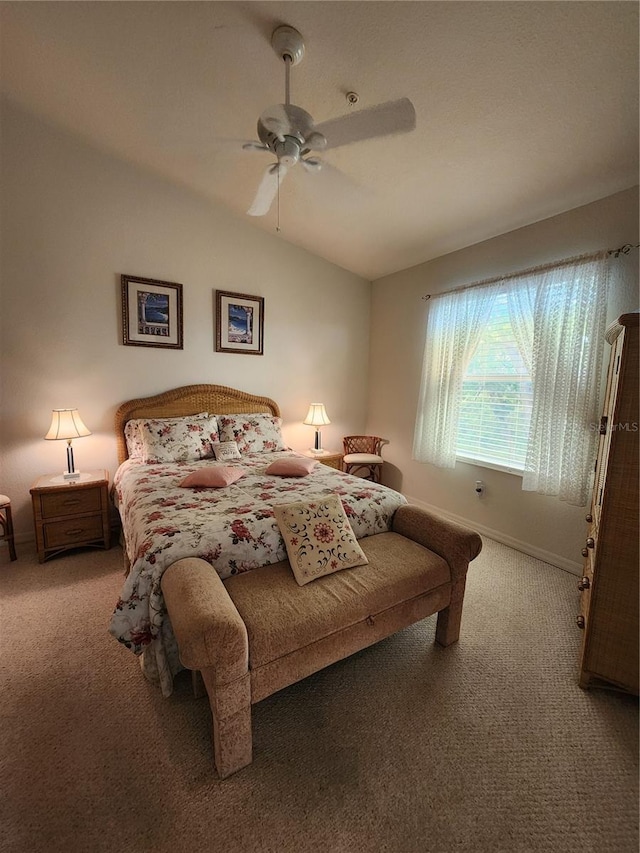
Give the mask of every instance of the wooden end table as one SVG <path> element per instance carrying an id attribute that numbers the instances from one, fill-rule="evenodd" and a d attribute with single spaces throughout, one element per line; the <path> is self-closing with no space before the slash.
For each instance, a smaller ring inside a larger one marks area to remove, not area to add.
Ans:
<path id="1" fill-rule="evenodd" d="M 316 453 L 310 450 L 303 453 L 306 457 L 311 458 L 327 466 L 338 470 L 342 470 L 343 453 L 332 451 L 324 451 L 321 453 Z"/>
<path id="2" fill-rule="evenodd" d="M 57 554 L 75 548 L 86 546 L 110 549 L 109 499 L 108 495 L 109 477 L 107 470 L 96 470 L 82 473 L 77 480 L 64 480 L 61 475 L 44 475 L 39 478 L 30 490 L 32 501 L 38 557 L 40 563 Z"/>

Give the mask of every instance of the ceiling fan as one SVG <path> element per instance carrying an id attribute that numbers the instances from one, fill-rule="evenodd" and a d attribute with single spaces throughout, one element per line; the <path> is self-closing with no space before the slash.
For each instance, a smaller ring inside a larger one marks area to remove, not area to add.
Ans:
<path id="1" fill-rule="evenodd" d="M 300 107 L 290 102 L 290 68 L 302 60 L 305 50 L 303 38 L 297 30 L 288 26 L 279 26 L 274 30 L 271 41 L 273 49 L 285 64 L 285 102 L 268 108 L 260 115 L 257 125 L 259 141 L 244 143 L 243 149 L 271 152 L 277 160 L 267 168 L 248 213 L 253 216 L 261 216 L 267 213 L 288 170 L 298 164 L 309 172 L 319 172 L 324 164 L 320 159 L 309 154 L 365 140 L 415 130 L 416 116 L 414 106 L 407 97 L 391 101 L 316 125 L 310 114 Z M 352 104 L 358 101 L 356 93 L 348 93 L 347 100 Z"/>

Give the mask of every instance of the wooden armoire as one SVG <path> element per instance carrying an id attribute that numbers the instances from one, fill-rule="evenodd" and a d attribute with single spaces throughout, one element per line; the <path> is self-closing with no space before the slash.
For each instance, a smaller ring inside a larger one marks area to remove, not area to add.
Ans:
<path id="1" fill-rule="evenodd" d="M 604 408 L 599 428 L 600 434 L 593 495 L 587 519 L 589 525 L 584 550 L 584 573 L 577 587 L 581 590 L 581 607 L 577 622 L 584 631 L 581 655 L 579 681 L 581 687 L 600 686 L 621 689 L 638 695 L 639 643 L 638 606 L 640 558 L 639 525 L 639 458 L 640 438 L 639 389 L 639 313 L 624 314 L 607 329 L 606 339 L 611 348 Z"/>

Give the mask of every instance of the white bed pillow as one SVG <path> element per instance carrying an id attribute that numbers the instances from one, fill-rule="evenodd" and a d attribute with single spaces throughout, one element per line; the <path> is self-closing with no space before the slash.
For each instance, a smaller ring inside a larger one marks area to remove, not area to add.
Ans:
<path id="1" fill-rule="evenodd" d="M 262 413 L 253 413 L 249 414 L 240 414 L 218 415 L 220 442 L 235 441 L 241 454 L 276 451 L 287 449 L 282 439 L 281 431 L 282 419 L 274 416 Z"/>
<path id="2" fill-rule="evenodd" d="M 191 416 L 186 418 L 172 419 L 150 419 L 140 424 L 139 431 L 142 441 L 142 462 L 148 464 L 189 461 L 213 457 L 213 444 L 219 441 L 217 418 L 214 416 L 201 418 Z"/>

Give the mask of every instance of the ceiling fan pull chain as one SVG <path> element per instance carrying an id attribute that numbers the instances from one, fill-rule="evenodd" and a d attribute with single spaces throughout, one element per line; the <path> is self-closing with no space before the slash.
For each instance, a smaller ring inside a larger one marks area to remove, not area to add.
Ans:
<path id="1" fill-rule="evenodd" d="M 278 163 L 278 170 L 276 174 L 277 186 L 277 217 L 276 232 L 280 232 L 280 187 L 280 166 Z M 287 69 L 289 67 L 287 64 Z"/>

